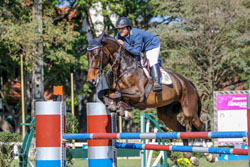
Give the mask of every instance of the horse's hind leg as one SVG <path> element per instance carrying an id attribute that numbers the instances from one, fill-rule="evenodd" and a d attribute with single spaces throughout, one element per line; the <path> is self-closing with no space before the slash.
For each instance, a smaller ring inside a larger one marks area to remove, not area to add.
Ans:
<path id="1" fill-rule="evenodd" d="M 204 131 L 205 127 L 204 123 L 201 122 L 199 118 L 198 109 L 199 111 L 198 106 L 199 108 L 198 103 L 198 98 L 196 101 L 196 98 L 188 97 L 186 98 L 185 98 L 182 103 L 181 101 L 182 110 L 185 117 L 189 120 L 192 125 L 192 131 Z"/>
<path id="2" fill-rule="evenodd" d="M 181 125 L 178 121 L 177 118 L 177 116 L 180 110 L 176 110 L 176 107 L 174 110 L 174 107 L 170 105 L 162 107 L 158 108 L 157 109 L 157 114 L 159 119 L 162 120 L 167 127 L 175 131 L 176 132 L 184 132 L 186 131 L 186 127 Z M 184 145 L 188 145 L 188 141 L 187 139 L 183 139 L 183 143 Z"/>

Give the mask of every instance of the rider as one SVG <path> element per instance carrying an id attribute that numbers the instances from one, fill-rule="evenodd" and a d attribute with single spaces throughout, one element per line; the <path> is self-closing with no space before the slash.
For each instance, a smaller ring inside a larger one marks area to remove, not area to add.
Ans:
<path id="1" fill-rule="evenodd" d="M 158 37 L 150 33 L 137 28 L 132 27 L 132 24 L 130 20 L 126 17 L 121 17 L 117 20 L 116 25 L 116 29 L 117 27 L 118 31 L 116 38 L 118 39 L 118 43 L 124 47 L 129 52 L 136 57 L 140 56 L 140 52 L 146 52 L 146 56 L 149 61 L 150 64 L 151 74 L 155 82 L 154 81 L 153 90 L 155 92 L 160 92 L 162 91 L 162 87 L 160 81 L 160 68 L 158 62 L 159 55 L 160 51 L 160 41 Z"/>

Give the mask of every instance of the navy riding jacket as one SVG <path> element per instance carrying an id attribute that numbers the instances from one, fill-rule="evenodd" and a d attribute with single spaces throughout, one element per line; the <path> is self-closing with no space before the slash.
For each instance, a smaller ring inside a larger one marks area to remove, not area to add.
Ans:
<path id="1" fill-rule="evenodd" d="M 160 46 L 160 41 L 158 37 L 150 33 L 137 28 L 132 28 L 129 33 L 128 37 L 121 37 L 119 33 L 117 33 L 116 38 L 121 40 L 124 41 L 123 47 L 132 54 L 137 56 L 140 55 L 140 52 L 151 50 Z"/>

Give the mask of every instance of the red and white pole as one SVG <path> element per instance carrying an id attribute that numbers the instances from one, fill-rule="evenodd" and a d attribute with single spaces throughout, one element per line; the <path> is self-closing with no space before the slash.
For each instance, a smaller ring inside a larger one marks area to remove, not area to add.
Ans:
<path id="1" fill-rule="evenodd" d="M 100 140 L 88 140 L 88 161 L 89 167 L 95 167 L 99 166 L 106 167 L 114 167 L 116 162 L 114 157 L 115 153 L 115 148 L 112 143 L 112 140 L 104 139 Z M 111 115 L 109 111 L 107 111 L 105 105 L 102 103 L 98 103 L 94 102 L 96 103 L 87 103 L 87 123 L 88 133 L 111 133 L 112 131 L 112 126 Z"/>
<path id="2" fill-rule="evenodd" d="M 36 167 L 65 167 L 66 165 L 66 151 L 65 146 L 62 142 L 62 138 L 61 137 L 65 130 L 65 115 L 66 107 L 65 102 L 43 101 L 38 101 L 40 102 L 36 102 L 35 106 L 36 112 Z"/>

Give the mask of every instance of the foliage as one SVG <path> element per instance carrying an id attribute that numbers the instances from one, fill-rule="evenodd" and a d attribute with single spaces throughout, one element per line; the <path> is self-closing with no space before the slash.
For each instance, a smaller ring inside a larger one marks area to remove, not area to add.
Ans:
<path id="1" fill-rule="evenodd" d="M 202 93 L 202 99 L 212 99 L 213 91 L 223 89 L 229 85 L 234 86 L 229 89 L 233 89 L 240 84 L 244 86 L 247 90 L 249 86 L 249 74 L 250 68 L 248 59 L 249 59 L 249 33 L 249 11 L 243 4 L 241 0 L 224 0 L 220 1 L 212 0 L 205 1 L 191 0 L 187 1 L 175 1 L 161 2 L 169 4 L 170 14 L 175 18 L 179 18 L 170 24 L 157 26 L 157 32 L 162 35 L 160 37 L 162 45 L 162 56 L 167 67 L 182 74 L 194 82 Z M 211 113 L 212 112 L 211 101 L 207 107 Z"/>
<path id="2" fill-rule="evenodd" d="M 10 78 L 14 77 L 13 70 L 15 70 L 18 65 L 18 59 L 16 55 L 14 54 L 17 52 L 21 49 L 17 44 L 24 39 L 25 47 L 28 47 L 29 43 L 27 43 L 27 39 L 29 39 L 29 38 L 28 34 L 24 33 L 26 34 L 20 35 L 19 33 L 22 29 L 22 27 L 24 32 L 30 25 L 25 25 L 24 23 L 26 23 L 30 16 L 28 13 L 28 11 L 20 1 L 11 1 L 13 2 L 9 2 L 1 3 L 0 6 L 0 72 L 2 76 L 3 72 L 5 72 L 8 76 Z M 24 25 L 19 27 L 15 27 L 14 24 L 21 24 L 22 22 Z"/>
<path id="3" fill-rule="evenodd" d="M 66 100 L 66 104 L 69 108 L 71 105 L 71 100 L 72 102 L 71 98 L 69 98 Z M 79 105 L 77 100 L 75 96 L 74 98 L 74 106 L 75 106 Z"/>
<path id="4" fill-rule="evenodd" d="M 139 0 L 135 1 L 117 0 L 105 1 L 107 0 L 102 0 L 103 14 L 104 18 L 104 26 L 105 24 L 104 30 L 108 31 L 109 32 L 116 26 L 112 24 L 111 19 L 110 17 L 115 14 L 118 17 L 125 16 L 131 19 L 135 27 L 148 29 L 148 27 L 150 27 L 149 21 L 154 17 L 160 14 L 161 12 L 161 8 L 159 7 L 159 3 L 155 0 Z"/>
<path id="5" fill-rule="evenodd" d="M 21 140 L 21 136 L 17 134 L 10 133 L 4 132 L 0 132 L 0 142 L 1 140 L 0 149 L 0 166 L 10 166 L 11 162 L 14 160 L 15 156 L 13 148 L 14 148 L 14 144 L 9 143 L 12 142 L 20 142 Z"/>
<path id="6" fill-rule="evenodd" d="M 220 0 L 222 1 L 210 0 L 203 1 L 195 0 L 139 0 L 133 1 L 119 0 L 69 0 L 55 0 L 51 1 L 45 0 L 43 3 L 43 33 L 42 35 L 45 85 L 45 88 L 54 85 L 63 85 L 65 94 L 64 97 L 68 98 L 70 94 L 70 72 L 74 72 L 76 89 L 75 96 L 81 95 L 86 103 L 88 97 L 93 94 L 92 87 L 86 82 L 87 70 L 88 66 L 86 54 L 86 48 L 87 44 L 86 35 L 86 27 L 84 27 L 84 20 L 87 20 L 88 29 L 95 37 L 97 23 L 93 23 L 94 16 L 90 16 L 90 10 L 97 3 L 101 5 L 101 12 L 104 17 L 104 30 L 109 34 L 115 34 L 116 31 L 113 19 L 122 16 L 128 16 L 132 21 L 134 26 L 151 32 L 159 36 L 161 43 L 161 58 L 168 69 L 178 72 L 195 83 L 201 93 L 204 110 L 212 111 L 211 106 L 212 92 L 216 90 L 233 89 L 240 85 L 245 89 L 249 89 L 250 81 L 250 77 L 249 73 L 250 69 L 249 16 L 249 1 L 245 0 Z M 0 95 L 4 96 L 3 90 L 1 86 L 10 79 L 20 78 L 20 55 L 24 55 L 24 63 L 26 79 L 28 80 L 33 65 L 34 55 L 34 39 L 38 38 L 38 34 L 34 32 L 34 27 L 38 25 L 34 20 L 32 11 L 33 1 L 16 0 L 12 1 L 5 0 L 0 5 L 0 74 L 3 78 L 0 84 Z M 139 124 L 139 111 L 134 110 L 133 113 L 136 124 Z M 66 7 L 59 7 L 61 2 L 66 2 L 70 5 Z"/>
<path id="7" fill-rule="evenodd" d="M 101 10 L 97 12 L 103 14 L 104 27 L 104 31 L 108 33 L 109 34 L 115 34 L 116 33 L 114 20 L 113 19 L 118 17 L 125 16 L 129 17 L 132 21 L 134 26 L 141 28 L 147 29 L 152 25 L 148 24 L 152 18 L 160 14 L 164 13 L 159 6 L 159 2 L 156 0 L 139 0 L 135 1 L 119 0 L 108 0 L 110 1 L 104 0 L 99 0 L 101 1 L 93 0 L 81 0 L 77 1 L 75 0 L 73 1 L 67 1 L 71 5 L 69 5 L 71 9 L 77 9 L 77 15 L 82 18 L 86 18 L 88 19 L 89 27 L 90 25 L 89 29 L 95 36 L 96 34 L 96 26 L 103 23 L 94 23 L 93 21 L 95 16 L 91 16 L 89 13 L 90 9 L 92 8 L 96 9 L 96 6 L 101 5 Z M 75 27 L 79 29 L 81 27 L 82 21 L 78 20 Z"/>
<path id="8" fill-rule="evenodd" d="M 192 166 L 192 163 L 188 160 L 190 159 L 184 158 L 179 158 L 177 161 L 177 165 L 180 167 L 187 167 Z"/>
<path id="9" fill-rule="evenodd" d="M 188 160 L 190 159 L 185 158 L 184 153 L 182 152 L 168 152 L 168 156 L 171 160 L 173 163 L 172 165 L 178 165 L 180 167 L 187 167 L 192 166 L 192 163 Z"/>
<path id="10" fill-rule="evenodd" d="M 132 112 L 133 122 L 137 128 L 138 126 L 140 131 L 141 131 L 140 126 L 141 128 L 140 121 L 140 117 L 141 111 L 138 109 L 133 109 Z"/>
<path id="11" fill-rule="evenodd" d="M 66 116 L 66 133 L 78 133 L 78 129 L 79 123 L 75 115 L 74 117 L 71 113 L 67 113 Z M 68 167 L 73 166 L 74 162 L 73 161 L 73 157 L 72 153 L 68 148 L 66 151 L 66 162 Z"/>
<path id="12" fill-rule="evenodd" d="M 74 165 L 73 156 L 72 151 L 71 153 L 70 149 L 66 149 L 66 166 L 69 167 L 73 166 Z"/>
<path id="13" fill-rule="evenodd" d="M 75 56 L 75 44 L 77 41 L 80 34 L 76 31 L 72 31 L 72 25 L 68 22 L 59 22 L 55 25 L 53 18 L 56 11 L 56 6 L 52 6 L 56 1 L 48 2 L 44 2 L 43 9 L 44 7 L 43 26 L 43 42 L 44 56 L 45 78 L 47 83 L 62 84 L 65 80 L 66 76 L 73 66 L 78 62 Z M 32 18 L 32 10 L 30 10 L 31 5 L 23 4 L 21 0 L 14 2 L 20 5 L 18 9 L 25 12 L 16 13 L 16 10 L 11 11 L 10 3 L 7 2 L 2 4 L 0 16 L 1 15 L 6 17 L 1 17 L 0 24 L 1 24 L 0 29 L 1 29 L 0 38 L 1 43 L 0 48 L 6 52 L 0 54 L 1 56 L 5 55 L 4 56 L 5 61 L 9 61 L 9 59 L 19 62 L 20 54 L 23 54 L 25 57 L 25 64 L 26 70 L 30 71 L 32 68 L 34 57 L 34 50 L 35 45 L 33 41 L 37 38 L 37 33 L 34 32 L 34 28 L 36 25 Z M 5 12 L 9 10 L 9 12 Z"/>
<path id="14" fill-rule="evenodd" d="M 43 1 L 43 24 L 42 37 L 39 38 L 39 34 L 34 31 L 34 27 L 38 24 L 33 17 L 33 1 L 28 2 L 21 0 L 17 0 L 13 1 L 5 1 L 0 4 L 0 73 L 1 77 L 0 90 L 1 95 L 5 98 L 6 93 L 1 87 L 9 81 L 7 80 L 20 80 L 20 55 L 24 55 L 24 62 L 25 82 L 27 88 L 25 91 L 26 97 L 26 101 L 31 101 L 31 96 L 29 92 L 29 76 L 33 68 L 35 57 L 35 53 L 34 49 L 36 46 L 36 39 L 42 39 L 43 49 L 43 54 L 44 81 L 45 89 L 50 88 L 54 85 L 63 85 L 64 89 L 65 97 L 70 94 L 70 73 L 75 68 L 78 72 L 80 64 L 78 54 L 77 56 L 76 44 L 82 44 L 79 32 L 72 30 L 72 23 L 64 20 L 55 23 L 54 19 L 57 13 L 58 7 L 57 8 L 58 1 Z M 16 110 L 15 113 L 14 119 L 19 119 L 20 110 Z M 25 107 L 29 109 L 29 106 Z"/>
<path id="15" fill-rule="evenodd" d="M 4 132 L 0 132 L 0 142 L 21 142 L 22 140 L 20 135 L 19 134 Z"/>
<path id="16" fill-rule="evenodd" d="M 67 113 L 66 118 L 66 133 L 77 133 L 78 131 L 79 122 L 78 122 L 77 118 L 70 113 Z"/>
<path id="17" fill-rule="evenodd" d="M 13 161 L 15 156 L 13 148 L 14 148 L 14 145 L 12 144 L 5 143 L 7 144 L 1 144 L 0 147 L 0 166 L 10 166 L 11 162 Z"/>

